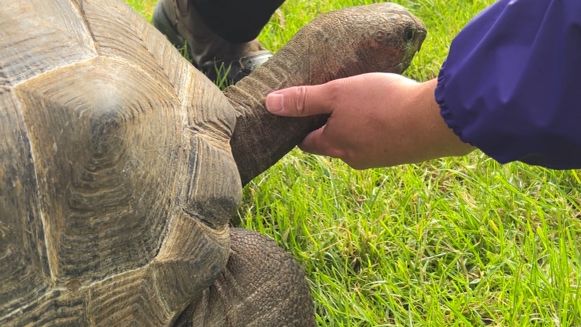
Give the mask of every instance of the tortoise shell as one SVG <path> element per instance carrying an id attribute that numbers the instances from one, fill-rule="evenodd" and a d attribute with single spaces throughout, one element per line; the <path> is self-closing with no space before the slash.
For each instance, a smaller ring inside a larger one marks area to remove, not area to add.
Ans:
<path id="1" fill-rule="evenodd" d="M 236 121 L 230 105 L 219 89 L 190 65 L 164 37 L 122 2 L 114 0 L 29 0 L 25 1 L 4 1 L 0 10 L 0 212 L 0 325 L 52 324 L 59 325 L 111 324 L 166 325 L 213 281 L 226 264 L 229 253 L 229 232 L 227 224 L 240 199 L 241 183 L 228 143 Z"/>

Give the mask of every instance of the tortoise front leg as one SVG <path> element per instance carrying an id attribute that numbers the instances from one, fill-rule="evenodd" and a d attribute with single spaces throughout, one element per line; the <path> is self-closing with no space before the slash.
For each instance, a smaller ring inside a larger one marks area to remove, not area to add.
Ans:
<path id="1" fill-rule="evenodd" d="M 203 292 L 202 298 L 191 305 L 181 316 L 176 323 L 175 327 L 190 326 L 225 326 L 230 327 L 241 326 L 315 326 L 313 304 L 302 268 L 286 253 L 271 240 L 259 234 L 241 229 L 231 229 L 231 254 L 226 268 L 212 285 Z"/>

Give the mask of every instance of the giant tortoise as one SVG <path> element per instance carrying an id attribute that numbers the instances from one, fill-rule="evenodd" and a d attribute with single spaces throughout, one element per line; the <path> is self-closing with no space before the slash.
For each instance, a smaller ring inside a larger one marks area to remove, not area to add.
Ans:
<path id="1" fill-rule="evenodd" d="M 348 9 L 324 15 L 303 30 L 271 60 L 242 81 L 223 92 L 187 62 L 161 34 L 119 0 L 1 0 L 0 13 L 0 326 L 130 326 L 194 325 L 199 326 L 308 326 L 314 324 L 312 302 L 300 267 L 272 242 L 254 233 L 228 227 L 229 221 L 235 214 L 243 185 L 275 162 L 324 121 L 325 117 L 296 119 L 273 117 L 264 108 L 264 97 L 269 91 L 295 85 L 322 83 L 332 79 L 372 71 L 400 72 L 407 66 L 426 34 L 421 24 L 400 6 L 386 3 Z"/>

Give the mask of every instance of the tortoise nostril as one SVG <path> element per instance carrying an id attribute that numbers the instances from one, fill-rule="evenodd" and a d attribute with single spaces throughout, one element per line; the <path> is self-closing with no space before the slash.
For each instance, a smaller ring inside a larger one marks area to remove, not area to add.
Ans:
<path id="1" fill-rule="evenodd" d="M 404 40 L 407 42 L 409 42 L 413 40 L 415 36 L 415 32 L 413 28 L 407 27 L 404 32 Z"/>

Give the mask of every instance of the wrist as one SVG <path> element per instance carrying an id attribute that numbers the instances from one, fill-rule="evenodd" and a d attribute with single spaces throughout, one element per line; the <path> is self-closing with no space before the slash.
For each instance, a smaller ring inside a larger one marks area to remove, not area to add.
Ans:
<path id="1" fill-rule="evenodd" d="M 427 156 L 419 161 L 451 156 L 458 156 L 470 153 L 474 148 L 470 145 L 463 142 L 460 139 L 447 124 L 441 115 L 441 109 L 435 98 L 435 90 L 437 86 L 437 80 L 433 79 L 425 82 L 419 83 L 415 86 L 414 96 L 410 98 L 414 102 L 408 107 L 415 111 L 414 116 L 422 126 L 417 129 L 418 144 L 423 144 L 423 153 Z"/>

